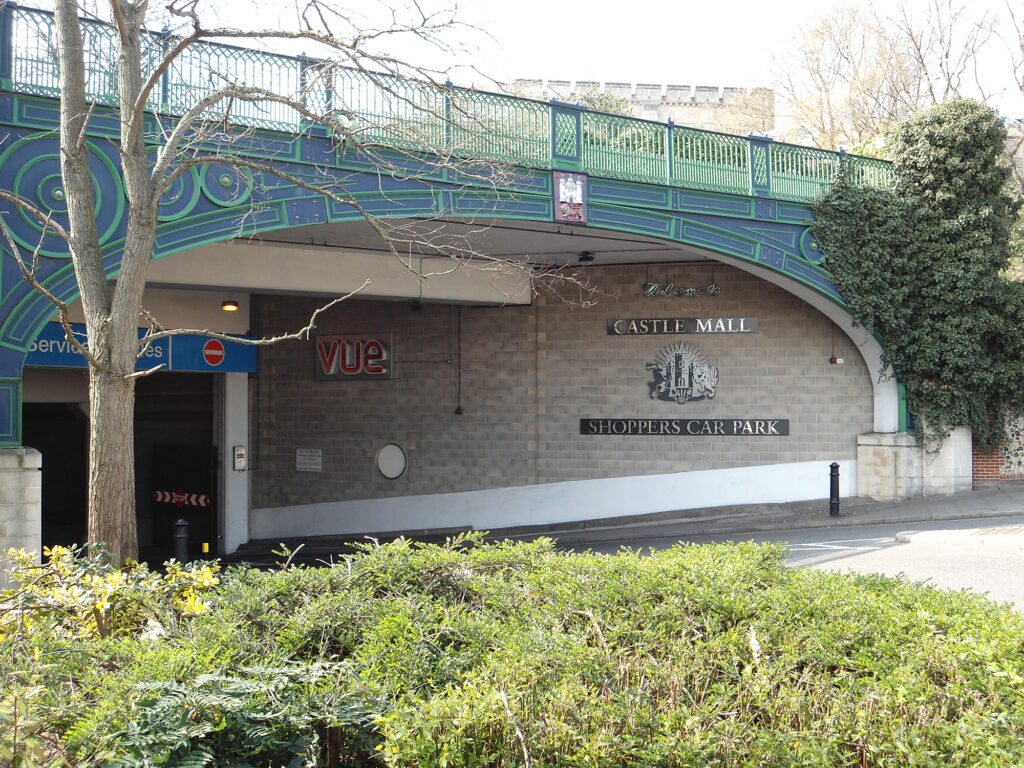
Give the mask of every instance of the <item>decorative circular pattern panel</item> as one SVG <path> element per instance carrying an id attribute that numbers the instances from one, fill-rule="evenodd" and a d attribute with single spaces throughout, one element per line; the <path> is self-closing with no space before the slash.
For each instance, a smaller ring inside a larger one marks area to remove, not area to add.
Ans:
<path id="1" fill-rule="evenodd" d="M 0 155 L 0 173 L 14 180 L 9 190 L 45 215 L 52 215 L 53 221 L 63 227 L 67 226 L 68 199 L 60 176 L 59 145 L 56 138 L 31 137 L 16 141 Z M 93 143 L 89 141 L 88 146 L 97 228 L 101 245 L 108 242 L 119 232 L 125 210 L 125 197 L 120 172 L 114 162 Z M 64 240 L 53 234 L 45 234 L 42 220 L 27 210 L 19 208 L 15 217 L 8 217 L 7 222 L 12 236 L 17 243 L 29 251 L 34 251 L 42 243 L 39 254 L 53 258 L 70 258 L 69 249 Z"/>
<path id="2" fill-rule="evenodd" d="M 253 181 L 252 172 L 245 168 L 237 168 L 225 163 L 215 163 L 204 166 L 202 173 L 202 190 L 206 197 L 216 204 L 223 207 L 231 207 L 243 204 L 248 201 L 251 196 Z"/>
<path id="3" fill-rule="evenodd" d="M 810 228 L 806 228 L 800 238 L 800 254 L 807 260 L 815 264 L 819 264 L 824 257 L 815 238 Z"/>
<path id="4" fill-rule="evenodd" d="M 193 167 L 188 169 L 175 179 L 160 200 L 158 217 L 160 221 L 171 221 L 183 218 L 193 210 L 199 198 L 201 187 L 199 175 L 196 169 Z"/>

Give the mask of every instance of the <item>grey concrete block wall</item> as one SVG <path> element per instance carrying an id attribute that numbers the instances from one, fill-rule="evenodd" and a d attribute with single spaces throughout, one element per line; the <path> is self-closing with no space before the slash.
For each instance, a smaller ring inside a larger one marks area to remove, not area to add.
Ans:
<path id="1" fill-rule="evenodd" d="M 578 452 L 602 465 L 605 477 L 807 460 L 854 458 L 857 435 L 871 427 L 871 385 L 866 367 L 847 337 L 820 313 L 786 293 L 750 275 L 718 265 L 614 268 L 599 271 L 602 287 L 619 298 L 602 300 L 594 310 L 577 311 L 540 299 L 538 326 L 547 329 L 542 347 L 540 402 L 549 404 L 550 418 L 540 425 L 547 451 L 538 457 L 540 482 L 589 478 L 589 474 L 557 465 L 568 435 L 577 430 L 579 417 L 671 418 L 682 417 L 705 418 L 734 417 L 790 419 L 790 437 L 769 439 L 708 437 L 672 438 L 603 437 L 573 442 Z M 720 373 L 716 398 L 682 404 L 649 398 L 647 365 L 664 346 L 679 339 L 697 344 Z M 759 317 L 757 334 L 606 336 L 606 317 Z M 644 297 L 641 287 L 646 282 L 701 288 L 714 283 L 723 288 L 717 296 L 662 298 Z M 596 399 L 589 390 L 596 383 L 603 397 Z M 828 363 L 832 356 L 845 359 L 843 366 Z M 652 461 L 663 469 L 651 470 Z"/>
<path id="2" fill-rule="evenodd" d="M 592 268 L 588 273 L 602 291 L 595 306 L 584 308 L 542 296 L 532 306 L 475 308 L 428 304 L 414 312 L 407 302 L 350 302 L 321 317 L 318 335 L 393 333 L 396 379 L 387 381 L 316 381 L 313 342 L 290 342 L 261 350 L 255 390 L 253 478 L 253 507 L 463 491 L 528 484 L 790 462 L 857 458 L 857 436 L 872 428 L 872 386 L 866 366 L 847 336 L 819 312 L 778 288 L 744 272 L 718 264 Z M 790 421 L 789 437 L 598 437 L 579 435 L 579 418 L 782 418 Z M 667 344 L 680 340 L 697 344 L 720 373 L 715 399 L 679 404 L 649 398 L 647 365 Z M 631 317 L 758 317 L 759 331 L 753 334 L 608 336 L 607 319 Z M 301 327 L 317 304 L 306 297 L 257 297 L 255 304 L 261 335 Z M 374 454 L 386 441 L 401 444 L 410 458 L 407 473 L 397 480 L 385 480 L 375 469 Z M 722 286 L 715 296 L 645 297 L 642 288 L 645 282 L 672 283 L 678 287 Z M 296 472 L 294 452 L 304 447 L 323 451 L 322 472 Z M 454 414 L 459 402 L 459 318 L 461 313 L 461 415 Z M 832 357 L 843 358 L 843 365 L 829 364 Z"/>
<path id="3" fill-rule="evenodd" d="M 397 378 L 384 381 L 315 381 L 314 376 L 314 344 L 297 342 L 262 350 L 255 394 L 254 432 L 253 505 L 257 507 L 306 502 L 408 495 L 533 482 L 534 469 L 528 443 L 534 436 L 532 411 L 535 397 L 533 308 L 474 308 L 433 305 L 412 312 L 409 303 L 351 302 L 321 320 L 318 334 L 392 333 Z M 314 304 L 306 300 L 277 297 L 259 300 L 263 321 L 276 327 L 301 327 Z M 398 480 L 386 480 L 375 469 L 374 458 L 381 445 L 395 441 L 406 450 L 410 469 Z M 323 451 L 323 472 L 295 472 L 295 451 L 302 447 Z M 457 415 L 459 384 L 458 318 L 462 315 L 462 415 Z"/>

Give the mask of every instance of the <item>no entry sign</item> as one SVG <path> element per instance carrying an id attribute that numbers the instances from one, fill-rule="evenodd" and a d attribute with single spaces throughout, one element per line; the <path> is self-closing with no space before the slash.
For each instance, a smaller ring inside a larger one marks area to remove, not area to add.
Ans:
<path id="1" fill-rule="evenodd" d="M 225 348 L 223 343 L 217 339 L 208 339 L 203 346 L 203 357 L 205 362 L 211 366 L 218 366 L 224 360 L 225 354 Z"/>

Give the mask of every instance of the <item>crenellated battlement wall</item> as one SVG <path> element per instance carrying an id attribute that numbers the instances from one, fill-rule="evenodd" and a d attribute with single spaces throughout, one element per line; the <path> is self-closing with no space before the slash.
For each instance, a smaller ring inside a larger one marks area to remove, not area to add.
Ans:
<path id="1" fill-rule="evenodd" d="M 597 109 L 608 109 L 608 101 L 624 101 L 632 116 L 662 122 L 672 121 L 677 124 L 732 133 L 765 135 L 774 128 L 774 91 L 766 88 L 747 89 L 735 87 L 646 84 L 613 82 L 525 79 L 518 79 L 508 88 L 514 95 L 541 100 L 555 100 L 580 104 Z"/>

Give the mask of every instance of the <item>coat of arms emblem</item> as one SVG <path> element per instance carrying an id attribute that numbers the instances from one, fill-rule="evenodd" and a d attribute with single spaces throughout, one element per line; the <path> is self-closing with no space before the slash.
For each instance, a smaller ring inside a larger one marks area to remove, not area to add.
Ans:
<path id="1" fill-rule="evenodd" d="M 646 369 L 653 373 L 653 381 L 649 382 L 649 397 L 682 404 L 689 401 L 714 398 L 718 379 L 718 369 L 709 364 L 703 351 L 694 344 L 683 342 L 676 342 L 663 348 L 657 355 L 655 361 L 646 364 Z"/>
<path id="2" fill-rule="evenodd" d="M 585 206 L 587 177 L 583 174 L 578 174 L 556 171 L 554 175 L 557 203 L 554 213 L 555 221 L 586 224 L 586 210 Z"/>

